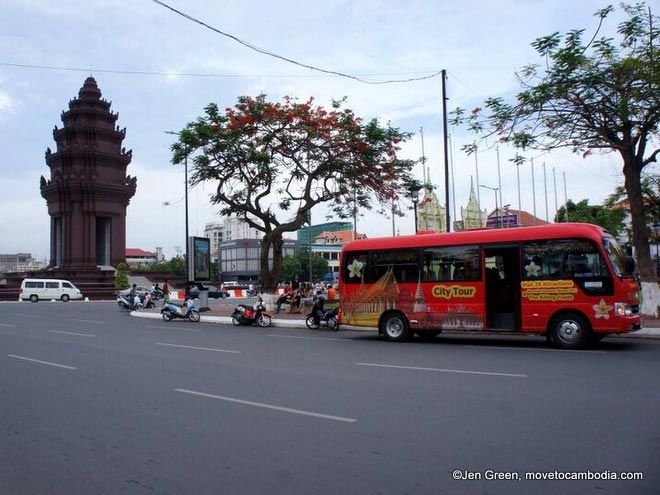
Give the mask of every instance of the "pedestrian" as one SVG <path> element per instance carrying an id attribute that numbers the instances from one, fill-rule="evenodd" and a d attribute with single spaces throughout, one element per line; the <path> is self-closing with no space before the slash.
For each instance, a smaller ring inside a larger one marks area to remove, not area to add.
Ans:
<path id="1" fill-rule="evenodd" d="M 279 313 L 282 305 L 286 303 L 289 303 L 291 299 L 292 291 L 291 285 L 288 281 L 284 288 L 283 294 L 279 297 L 276 303 L 277 308 L 275 313 Z"/>
<path id="2" fill-rule="evenodd" d="M 296 291 L 300 289 L 300 282 L 298 274 L 294 275 L 291 285 L 292 291 Z"/>
<path id="3" fill-rule="evenodd" d="M 327 287 L 327 296 L 328 300 L 332 300 L 336 299 L 336 292 L 334 288 L 331 284 L 328 284 Z"/>
<path id="4" fill-rule="evenodd" d="M 163 295 L 163 303 L 164 305 L 168 303 L 170 298 L 170 288 L 168 283 L 168 279 L 165 279 L 162 289 Z"/>

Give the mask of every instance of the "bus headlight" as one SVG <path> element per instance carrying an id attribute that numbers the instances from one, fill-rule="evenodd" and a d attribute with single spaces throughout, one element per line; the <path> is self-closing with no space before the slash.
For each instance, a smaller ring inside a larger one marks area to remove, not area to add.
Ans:
<path id="1" fill-rule="evenodd" d="M 625 316 L 632 316 L 633 314 L 631 307 L 628 304 L 624 303 L 615 303 L 615 308 L 614 306 L 615 313 L 616 315 L 624 317 Z"/>

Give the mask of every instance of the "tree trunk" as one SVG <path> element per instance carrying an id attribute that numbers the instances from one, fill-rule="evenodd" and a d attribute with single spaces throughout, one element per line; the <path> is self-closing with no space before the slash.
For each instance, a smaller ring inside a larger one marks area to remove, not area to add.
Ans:
<path id="1" fill-rule="evenodd" d="M 275 293 L 279 280 L 282 268 L 283 258 L 283 240 L 281 232 L 270 232 L 264 236 L 262 240 L 260 258 L 261 293 Z M 272 265 L 269 262 L 269 255 L 271 247 L 273 256 Z"/>
<path id="2" fill-rule="evenodd" d="M 641 183 L 641 170 L 636 164 L 637 159 L 634 155 L 630 156 L 624 156 L 624 168 L 625 186 L 627 193 L 630 210 L 633 242 L 635 249 L 639 273 L 642 281 L 647 282 L 657 282 L 657 277 L 650 255 L 645 212 Z"/>

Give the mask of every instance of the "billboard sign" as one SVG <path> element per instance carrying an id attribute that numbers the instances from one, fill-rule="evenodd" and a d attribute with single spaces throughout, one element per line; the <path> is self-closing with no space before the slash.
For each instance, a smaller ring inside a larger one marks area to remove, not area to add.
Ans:
<path id="1" fill-rule="evenodd" d="M 190 237 L 188 242 L 189 262 L 188 272 L 189 274 L 189 280 L 200 281 L 208 281 L 211 277 L 210 239 L 205 237 Z"/>

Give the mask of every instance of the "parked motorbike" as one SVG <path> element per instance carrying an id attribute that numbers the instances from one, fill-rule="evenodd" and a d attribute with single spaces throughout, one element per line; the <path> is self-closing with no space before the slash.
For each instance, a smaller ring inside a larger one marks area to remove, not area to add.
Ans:
<path id="1" fill-rule="evenodd" d="M 235 326 L 256 324 L 261 327 L 267 327 L 271 325 L 272 319 L 271 314 L 267 311 L 262 299 L 260 297 L 254 307 L 249 305 L 243 304 L 237 305 L 231 316 L 232 322 Z"/>
<path id="2" fill-rule="evenodd" d="M 247 297 L 254 297 L 258 296 L 259 293 L 258 290 L 253 288 L 253 289 L 248 288 L 245 293 Z"/>
<path id="3" fill-rule="evenodd" d="M 339 319 L 339 308 L 337 307 L 331 310 L 324 310 L 323 305 L 323 299 L 317 298 L 311 311 L 306 317 L 305 322 L 308 328 L 313 329 L 318 329 L 322 327 L 328 328 L 334 331 L 338 331 L 340 326 Z"/>
<path id="4" fill-rule="evenodd" d="M 140 297 L 140 302 L 144 308 L 148 308 L 147 309 L 155 307 L 154 298 L 150 293 L 147 293 L 141 296 Z"/>
<path id="5" fill-rule="evenodd" d="M 200 313 L 194 306 L 192 299 L 186 299 L 181 307 L 173 303 L 165 303 L 161 310 L 161 314 L 164 321 L 169 321 L 176 318 L 187 319 L 193 322 L 200 322 Z"/>
<path id="6" fill-rule="evenodd" d="M 118 295 L 117 300 L 118 306 L 123 309 L 129 311 L 139 310 L 143 309 L 144 305 L 139 296 L 131 297 L 129 293 L 128 295 Z M 153 308 L 153 301 L 152 303 L 151 303 Z"/>

